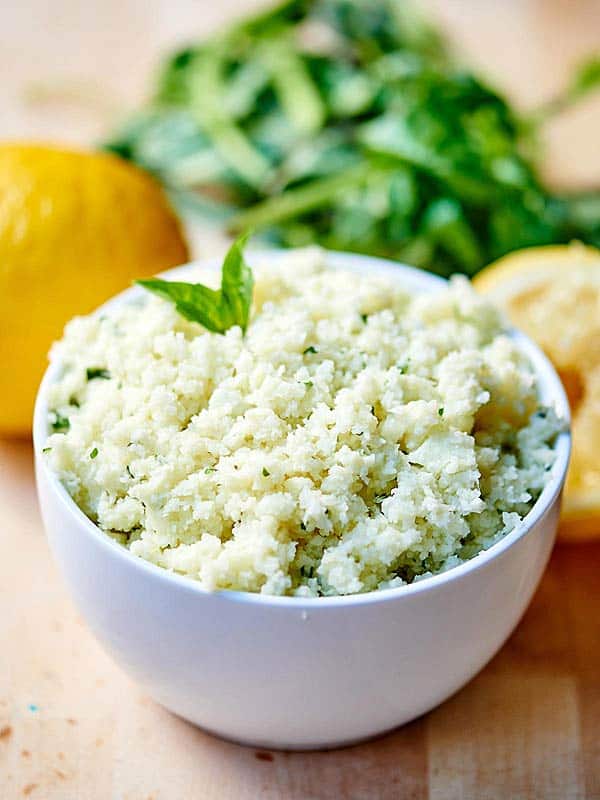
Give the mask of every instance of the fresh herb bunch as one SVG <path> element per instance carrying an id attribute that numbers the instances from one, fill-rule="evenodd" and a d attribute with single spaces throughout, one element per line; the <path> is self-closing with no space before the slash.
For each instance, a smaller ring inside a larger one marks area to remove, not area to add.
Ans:
<path id="1" fill-rule="evenodd" d="M 213 38 L 177 53 L 165 66 L 150 108 L 134 117 L 106 146 L 158 175 L 184 210 L 211 215 L 234 233 L 252 226 L 277 244 L 294 246 L 317 242 L 329 247 L 392 257 L 446 274 L 459 271 L 471 274 L 513 248 L 579 239 L 600 246 L 600 196 L 556 197 L 543 188 L 527 152 L 541 123 L 600 82 L 600 61 L 587 63 L 564 94 L 527 119 L 518 117 L 504 99 L 469 73 L 456 67 L 439 35 L 406 9 L 402 0 L 291 0 L 236 25 Z"/>

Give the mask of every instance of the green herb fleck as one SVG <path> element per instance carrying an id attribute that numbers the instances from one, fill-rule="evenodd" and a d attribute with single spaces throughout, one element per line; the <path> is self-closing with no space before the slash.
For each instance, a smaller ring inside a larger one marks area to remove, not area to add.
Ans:
<path id="1" fill-rule="evenodd" d="M 267 467 L 263 467 L 262 470 L 262 474 L 264 477 L 268 477 L 270 476 L 270 472 L 265 468 Z"/>
<path id="2" fill-rule="evenodd" d="M 244 234 L 234 242 L 224 259 L 221 277 L 221 288 L 215 291 L 203 285 L 157 279 L 139 280 L 135 282 L 142 287 L 174 303 L 178 312 L 187 319 L 200 324 L 211 332 L 222 334 L 235 325 L 239 325 L 245 334 L 248 325 L 253 291 L 253 275 L 243 256 L 243 249 L 249 234 Z"/>
<path id="3" fill-rule="evenodd" d="M 312 354 L 317 354 L 317 349 L 313 346 L 312 345 L 308 347 L 303 351 L 303 355 Z"/>
<path id="4" fill-rule="evenodd" d="M 42 453 L 47 453 L 51 451 L 52 449 L 51 447 L 47 447 L 42 449 Z"/>
<path id="5" fill-rule="evenodd" d="M 309 389 L 310 389 L 314 386 L 313 381 L 309 380 L 305 382 L 305 386 Z"/>
<path id="6" fill-rule="evenodd" d="M 368 317 L 369 315 L 365 313 L 361 313 L 360 316 L 363 323 L 365 324 L 367 323 Z"/>
<path id="7" fill-rule="evenodd" d="M 126 468 L 126 470 L 130 478 L 135 479 L 135 477 L 131 470 L 129 465 L 127 465 Z"/>
<path id="8" fill-rule="evenodd" d="M 70 430 L 70 421 L 68 417 L 61 416 L 58 412 L 54 412 L 54 419 L 52 423 L 51 422 L 51 427 L 54 432 L 64 432 Z"/>
<path id="9" fill-rule="evenodd" d="M 315 571 L 315 567 L 311 565 L 310 566 L 304 565 L 300 568 L 301 575 L 305 578 L 313 578 Z"/>
<path id="10" fill-rule="evenodd" d="M 442 407 L 441 406 L 438 410 L 438 414 L 441 418 L 443 416 L 444 412 L 444 408 Z"/>
<path id="11" fill-rule="evenodd" d="M 307 530 L 306 526 L 304 522 L 300 522 L 300 526 L 301 530 L 305 531 Z"/>
<path id="12" fill-rule="evenodd" d="M 80 403 L 76 396 L 71 396 L 69 399 L 69 405 L 78 408 L 80 407 Z"/>
<path id="13" fill-rule="evenodd" d="M 408 370 L 408 362 L 404 362 L 406 363 L 396 365 L 398 369 L 400 373 L 401 374 L 406 374 Z"/>
<path id="14" fill-rule="evenodd" d="M 90 453 L 90 459 L 94 459 L 97 457 L 98 453 L 99 452 L 97 447 L 94 447 L 92 451 Z"/>
<path id="15" fill-rule="evenodd" d="M 209 474 L 214 473 L 216 472 L 216 468 L 212 467 L 208 467 L 204 469 L 205 474 Z"/>
<path id="16" fill-rule="evenodd" d="M 94 368 L 87 368 L 86 373 L 87 380 L 89 381 L 97 379 L 109 380 L 111 376 L 108 370 L 103 368 L 92 367 Z"/>

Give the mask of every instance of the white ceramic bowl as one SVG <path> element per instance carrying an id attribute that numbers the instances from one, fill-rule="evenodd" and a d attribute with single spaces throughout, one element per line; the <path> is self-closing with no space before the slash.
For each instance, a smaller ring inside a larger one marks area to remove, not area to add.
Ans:
<path id="1" fill-rule="evenodd" d="M 58 370 L 51 365 L 41 385 L 35 413 L 34 434 L 39 499 L 50 545 L 79 609 L 96 636 L 124 669 L 166 708 L 218 735 L 255 746 L 291 749 L 328 748 L 349 744 L 384 732 L 421 715 L 461 688 L 498 650 L 519 621 L 539 581 L 554 540 L 570 447 L 569 433 L 558 436 L 556 461 L 544 491 L 521 525 L 494 546 L 459 567 L 408 586 L 353 596 L 308 599 L 272 597 L 232 591 L 208 592 L 189 579 L 171 573 L 134 556 L 99 530 L 79 509 L 40 456 L 48 431 L 46 397 Z M 331 267 L 388 273 L 414 291 L 434 291 L 444 283 L 425 272 L 375 259 L 334 253 L 327 255 Z M 568 403 L 555 371 L 536 346 L 519 333 L 513 334 L 537 370 L 543 400 L 568 419 Z M 112 300 L 111 304 L 130 299 L 133 289 Z M 258 255 L 250 261 L 279 257 L 277 253 Z"/>

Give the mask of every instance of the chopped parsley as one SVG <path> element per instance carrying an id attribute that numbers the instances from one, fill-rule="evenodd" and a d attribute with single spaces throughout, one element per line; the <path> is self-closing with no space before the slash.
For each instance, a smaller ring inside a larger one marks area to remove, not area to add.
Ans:
<path id="1" fill-rule="evenodd" d="M 312 381 L 310 380 L 309 380 L 305 382 L 305 386 L 309 389 L 311 389 L 314 385 Z"/>
<path id="2" fill-rule="evenodd" d="M 444 408 L 442 407 L 441 406 L 438 410 L 438 414 L 441 418 L 443 416 L 444 412 Z"/>
<path id="3" fill-rule="evenodd" d="M 265 477 L 269 477 L 270 475 L 270 473 L 265 466 L 262 469 L 262 475 Z"/>
<path id="4" fill-rule="evenodd" d="M 406 363 L 396 365 L 398 370 L 399 370 L 400 374 L 406 374 L 408 369 L 408 362 L 404 362 Z"/>
<path id="5" fill-rule="evenodd" d="M 216 468 L 212 467 L 206 467 L 204 471 L 205 474 L 210 474 L 216 472 Z"/>
<path id="6" fill-rule="evenodd" d="M 94 459 L 97 457 L 98 453 L 99 452 L 97 447 L 94 447 L 92 451 L 90 453 L 90 459 Z"/>
<path id="7" fill-rule="evenodd" d="M 110 380 L 111 376 L 110 373 L 107 369 L 103 368 L 95 367 L 87 368 L 86 373 L 87 380 L 90 381 L 96 379 Z"/>
<path id="8" fill-rule="evenodd" d="M 317 349 L 313 346 L 312 345 L 308 347 L 303 351 L 303 355 L 312 354 L 317 354 Z"/>
<path id="9" fill-rule="evenodd" d="M 51 427 L 54 432 L 64 432 L 70 430 L 70 421 L 68 417 L 64 417 L 57 412 L 54 412 L 54 419 L 51 424 Z"/>
<path id="10" fill-rule="evenodd" d="M 131 470 L 129 465 L 127 465 L 126 468 L 126 470 L 131 479 L 135 479 L 135 477 Z"/>
<path id="11" fill-rule="evenodd" d="M 365 313 L 361 313 L 360 316 L 363 323 L 365 324 L 367 323 L 368 317 L 369 315 Z"/>
<path id="12" fill-rule="evenodd" d="M 51 447 L 47 447 L 42 449 L 42 453 L 47 453 L 51 451 L 52 449 Z"/>

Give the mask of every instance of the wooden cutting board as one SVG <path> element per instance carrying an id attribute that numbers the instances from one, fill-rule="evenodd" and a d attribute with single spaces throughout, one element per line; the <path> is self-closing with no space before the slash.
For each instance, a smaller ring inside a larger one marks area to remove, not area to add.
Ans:
<path id="1" fill-rule="evenodd" d="M 97 645 L 71 603 L 50 556 L 38 514 L 28 443 L 0 443 L 0 610 L 0 799 L 5 800 L 202 800 L 428 800 L 548 798 L 554 800 L 580 800 L 600 797 L 600 544 L 557 547 L 540 588 L 522 623 L 501 652 L 473 682 L 436 710 L 392 734 L 363 745 L 333 752 L 297 754 L 257 751 L 215 739 L 160 708 L 121 672 Z"/>

